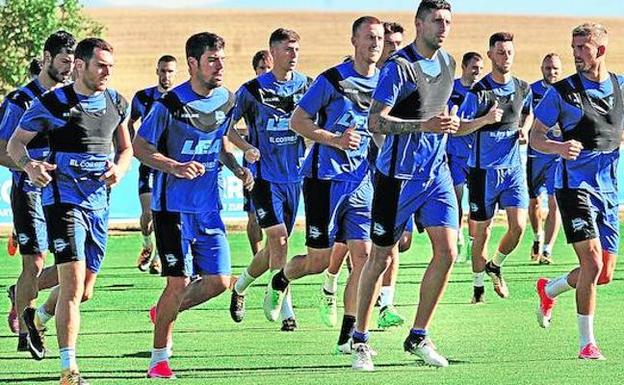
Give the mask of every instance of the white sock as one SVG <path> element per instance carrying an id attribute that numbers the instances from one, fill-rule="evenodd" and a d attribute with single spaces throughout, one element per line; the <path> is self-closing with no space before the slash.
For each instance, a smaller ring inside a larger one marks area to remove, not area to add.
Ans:
<path id="1" fill-rule="evenodd" d="M 281 308 L 280 313 L 282 320 L 288 319 L 289 318 L 293 318 L 294 320 L 295 316 L 294 311 L 292 305 L 292 299 L 290 290 L 288 290 L 284 299 L 282 303 L 282 307 Z"/>
<path id="2" fill-rule="evenodd" d="M 54 315 L 51 315 L 46 312 L 45 309 L 44 305 L 41 306 L 36 309 L 36 316 L 43 326 L 44 325 L 48 322 L 48 321 L 54 317 Z"/>
<path id="3" fill-rule="evenodd" d="M 152 238 L 151 234 L 149 235 L 143 235 L 143 247 L 147 249 L 153 249 L 153 245 Z"/>
<path id="4" fill-rule="evenodd" d="M 164 361 L 168 361 L 169 355 L 169 349 L 171 349 L 166 347 L 164 348 L 159 348 L 161 349 L 154 348 L 152 349 L 151 360 L 149 366 L 150 370 L 154 367 L 160 362 Z"/>
<path id="5" fill-rule="evenodd" d="M 476 287 L 483 287 L 484 285 L 485 275 L 485 271 L 481 271 L 483 272 L 473 272 L 473 285 Z"/>
<path id="6" fill-rule="evenodd" d="M 544 232 L 542 231 L 538 231 L 540 232 L 534 232 L 534 242 L 539 242 L 543 241 L 544 236 Z"/>
<path id="7" fill-rule="evenodd" d="M 61 370 L 77 370 L 77 366 L 75 348 L 66 347 L 59 349 L 59 352 L 61 364 Z"/>
<path id="8" fill-rule="evenodd" d="M 593 329 L 593 315 L 587 315 L 577 314 L 578 326 L 579 330 L 580 346 L 582 348 L 590 343 L 596 344 Z"/>
<path id="9" fill-rule="evenodd" d="M 256 278 L 252 277 L 248 272 L 249 271 L 245 270 L 243 272 L 238 278 L 235 284 L 234 289 L 239 295 L 245 295 L 246 289 L 254 282 Z"/>
<path id="10" fill-rule="evenodd" d="M 332 274 L 328 271 L 326 271 L 325 280 L 323 285 L 323 289 L 327 292 L 332 294 L 336 294 L 338 287 L 338 281 L 339 273 L 337 274 Z"/>
<path id="11" fill-rule="evenodd" d="M 567 280 L 568 276 L 567 273 L 557 278 L 553 279 L 549 281 L 545 288 L 546 295 L 550 298 L 553 299 L 563 293 L 575 289 L 570 286 Z"/>
<path id="12" fill-rule="evenodd" d="M 497 252 L 491 261 L 497 266 L 501 268 L 505 260 L 508 256 L 499 251 L 497 251 Z"/>
<path id="13" fill-rule="evenodd" d="M 545 244 L 543 248 L 543 249 L 542 253 L 546 253 L 551 254 L 552 252 L 552 245 L 550 244 Z"/>
<path id="14" fill-rule="evenodd" d="M 388 306 L 393 306 L 394 304 L 394 293 L 395 291 L 393 286 L 383 286 L 380 291 L 380 309 L 382 309 Z"/>
<path id="15" fill-rule="evenodd" d="M 465 240 L 463 232 L 460 228 L 458 231 L 458 233 L 457 244 L 463 246 L 465 244 Z"/>

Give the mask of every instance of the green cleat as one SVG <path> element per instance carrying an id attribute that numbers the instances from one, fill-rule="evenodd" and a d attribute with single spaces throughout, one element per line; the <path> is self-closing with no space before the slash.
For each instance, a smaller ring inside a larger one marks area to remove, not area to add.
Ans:
<path id="1" fill-rule="evenodd" d="M 336 298 L 336 294 L 328 294 L 322 289 L 319 300 L 319 311 L 320 317 L 322 322 L 325 326 L 333 328 L 337 325 L 338 321 Z"/>
<path id="2" fill-rule="evenodd" d="M 400 315 L 399 315 L 394 306 L 387 306 L 380 311 L 380 315 L 378 319 L 378 323 L 377 324 L 379 328 L 384 329 L 388 329 L 388 328 L 401 326 L 406 320 Z"/>
<path id="3" fill-rule="evenodd" d="M 284 298 L 285 298 L 287 289 L 283 292 L 272 288 L 271 280 L 269 282 L 265 294 L 263 307 L 265 316 L 269 321 L 274 322 L 280 318 L 280 312 Z"/>

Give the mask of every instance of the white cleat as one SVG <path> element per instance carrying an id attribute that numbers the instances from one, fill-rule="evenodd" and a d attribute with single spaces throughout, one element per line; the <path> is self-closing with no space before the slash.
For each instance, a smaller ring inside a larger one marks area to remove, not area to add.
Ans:
<path id="1" fill-rule="evenodd" d="M 437 367 L 448 367 L 449 363 L 447 359 L 438 353 L 434 345 L 429 338 L 425 338 L 417 345 L 412 344 L 411 341 L 407 340 L 405 341 L 404 346 L 404 350 L 419 357 L 423 360 L 426 365 Z"/>
<path id="2" fill-rule="evenodd" d="M 352 339 L 348 339 L 350 340 L 344 344 L 340 345 L 336 345 L 333 350 L 333 354 L 336 355 L 345 355 L 352 354 L 353 350 L 353 344 Z M 377 351 L 375 351 L 369 344 L 368 348 L 371 356 L 374 357 L 378 355 Z"/>
<path id="3" fill-rule="evenodd" d="M 364 343 L 358 343 L 352 345 L 352 369 L 359 371 L 366 371 L 371 372 L 375 370 L 372 358 L 371 350 L 368 344 Z"/>

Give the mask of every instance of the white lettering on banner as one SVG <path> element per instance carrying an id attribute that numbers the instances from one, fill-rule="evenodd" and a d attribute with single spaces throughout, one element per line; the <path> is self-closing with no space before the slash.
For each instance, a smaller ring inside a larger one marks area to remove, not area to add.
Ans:
<path id="1" fill-rule="evenodd" d="M 224 197 L 227 199 L 243 199 L 243 191 L 242 193 L 243 186 L 242 181 L 235 176 L 231 175 L 227 176 L 224 184 L 225 186 Z"/>
<path id="2" fill-rule="evenodd" d="M 12 204 L 11 203 L 10 193 L 12 184 L 12 180 L 11 178 L 3 182 L 0 188 L 0 193 L 2 197 L 2 201 L 8 205 Z"/>

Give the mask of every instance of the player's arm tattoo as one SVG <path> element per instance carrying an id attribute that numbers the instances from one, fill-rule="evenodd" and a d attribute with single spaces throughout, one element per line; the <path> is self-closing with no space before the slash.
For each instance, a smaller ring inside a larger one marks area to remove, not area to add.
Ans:
<path id="1" fill-rule="evenodd" d="M 26 165 L 32 161 L 32 158 L 26 153 L 25 153 L 18 159 L 17 164 L 19 167 L 23 169 Z"/>
<path id="2" fill-rule="evenodd" d="M 369 130 L 373 133 L 387 135 L 396 135 L 421 131 L 422 127 L 421 126 L 422 121 L 418 120 L 405 120 L 389 116 L 390 107 L 377 101 L 373 100 L 369 113 Z"/>

